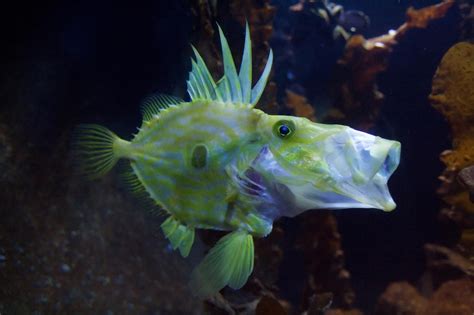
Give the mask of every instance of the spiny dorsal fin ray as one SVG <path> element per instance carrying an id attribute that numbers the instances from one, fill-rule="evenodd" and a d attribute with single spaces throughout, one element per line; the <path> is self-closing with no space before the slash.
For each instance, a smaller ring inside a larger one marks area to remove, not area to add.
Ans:
<path id="1" fill-rule="evenodd" d="M 250 34 L 249 28 L 247 23 L 246 27 L 245 42 L 242 61 L 238 75 L 235 65 L 228 43 L 224 34 L 219 26 L 218 27 L 222 50 L 224 69 L 224 76 L 216 83 L 215 83 L 202 58 L 194 47 L 193 48 L 196 57 L 196 61 L 192 60 L 192 68 L 187 83 L 189 95 L 193 101 L 198 99 L 205 100 L 213 100 L 229 102 L 249 104 L 253 106 L 257 103 L 261 96 L 268 80 L 271 70 L 273 59 L 273 55 L 271 49 L 264 70 L 260 78 L 254 88 L 251 88 L 252 82 L 252 56 Z"/>
<path id="2" fill-rule="evenodd" d="M 250 103 L 251 99 L 252 70 L 252 55 L 250 33 L 248 23 L 246 23 L 246 28 L 245 41 L 242 59 L 239 74 L 239 78 L 241 85 L 242 95 L 242 99 L 243 103 Z"/>
<path id="3" fill-rule="evenodd" d="M 146 98 L 142 103 L 141 108 L 142 113 L 144 122 L 150 121 L 154 116 L 159 114 L 160 111 L 172 105 L 177 105 L 185 101 L 177 97 L 172 96 L 163 94 L 152 94 Z"/>
<path id="4" fill-rule="evenodd" d="M 223 76 L 219 81 L 218 86 L 220 92 L 223 97 L 223 100 L 226 101 L 231 101 L 232 99 L 231 89 L 230 87 L 229 80 L 227 76 Z"/>
<path id="5" fill-rule="evenodd" d="M 271 67 L 273 62 L 273 54 L 272 50 L 270 50 L 266 65 L 264 69 L 260 78 L 254 87 L 251 92 L 251 104 L 254 105 L 257 103 L 263 93 L 264 89 L 266 85 L 271 71 Z"/>
<path id="6" fill-rule="evenodd" d="M 229 84 L 231 92 L 233 102 L 242 102 L 242 93 L 241 86 L 240 82 L 233 59 L 227 40 L 221 28 L 218 24 L 218 28 L 221 44 L 224 68 L 224 74 Z"/>
<path id="7" fill-rule="evenodd" d="M 191 46 L 195 55 L 196 61 L 192 63 L 195 64 L 197 69 L 199 70 L 200 78 L 206 90 L 206 94 L 210 96 L 210 99 L 222 100 L 218 89 L 216 84 L 213 79 L 208 69 L 207 68 L 203 59 L 195 47 Z"/>

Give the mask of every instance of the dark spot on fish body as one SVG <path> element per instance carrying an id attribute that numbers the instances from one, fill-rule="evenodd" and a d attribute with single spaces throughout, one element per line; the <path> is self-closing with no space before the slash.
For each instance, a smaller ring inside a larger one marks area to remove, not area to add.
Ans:
<path id="1" fill-rule="evenodd" d="M 194 147 L 192 151 L 191 164 L 194 168 L 199 169 L 201 169 L 205 167 L 207 163 L 207 159 L 208 151 L 205 145 L 201 144 L 199 144 Z"/>

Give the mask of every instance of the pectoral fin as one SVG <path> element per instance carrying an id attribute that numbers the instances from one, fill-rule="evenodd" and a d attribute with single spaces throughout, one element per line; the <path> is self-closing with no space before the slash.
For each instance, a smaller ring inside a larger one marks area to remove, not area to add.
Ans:
<path id="1" fill-rule="evenodd" d="M 214 247 L 210 251 L 192 273 L 190 285 L 195 295 L 202 298 L 207 297 L 216 293 L 227 285 L 234 289 L 240 289 L 246 282 L 253 269 L 254 259 L 254 248 L 253 239 L 251 235 L 244 231 L 235 231 L 220 239 Z"/>

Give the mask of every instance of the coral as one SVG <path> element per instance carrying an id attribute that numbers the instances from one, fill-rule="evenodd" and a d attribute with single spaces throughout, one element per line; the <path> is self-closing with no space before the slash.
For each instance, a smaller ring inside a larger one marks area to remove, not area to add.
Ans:
<path id="1" fill-rule="evenodd" d="M 426 312 L 423 314 L 431 314 L 435 315 L 440 314 L 457 314 L 462 315 L 464 314 L 469 315 L 474 313 L 474 299 L 472 298 L 474 295 L 474 281 L 471 279 L 465 278 L 460 280 L 450 281 L 443 284 L 433 295 L 430 300 Z"/>
<path id="2" fill-rule="evenodd" d="M 279 301 L 271 297 L 267 296 L 263 296 L 258 303 L 255 310 L 255 314 L 258 315 L 274 314 L 275 315 L 285 315 L 289 313 L 287 309 L 285 309 Z"/>
<path id="3" fill-rule="evenodd" d="M 272 22 L 276 11 L 275 7 L 271 5 L 269 0 L 250 1 L 248 0 L 235 0 L 227 2 L 223 1 L 191 0 L 191 5 L 193 14 L 197 20 L 195 23 L 194 42 L 206 61 L 211 60 L 217 60 L 215 67 L 208 65 L 210 72 L 215 74 L 221 71 L 217 66 L 220 66 L 219 57 L 215 55 L 217 51 L 214 44 L 214 28 L 217 21 L 221 21 L 223 27 L 225 24 L 226 33 L 230 33 L 233 25 L 228 21 L 233 21 L 240 25 L 241 31 L 245 27 L 245 23 L 248 22 L 251 30 L 253 56 L 254 60 L 253 65 L 259 68 L 253 69 L 255 73 L 262 73 L 270 47 L 268 42 L 272 34 L 273 30 Z M 235 57 L 236 62 L 239 63 L 241 54 L 239 52 Z"/>
<path id="4" fill-rule="evenodd" d="M 210 1 L 191 0 L 190 3 L 192 15 L 195 20 L 193 24 L 195 25 L 193 29 L 192 38 L 192 43 L 203 57 L 210 72 L 214 77 L 214 79 L 217 79 L 217 74 L 221 72 L 222 63 L 220 57 L 220 53 L 214 42 L 215 30 L 214 32 L 215 23 L 214 16 L 216 8 L 212 7 Z"/>
<path id="5" fill-rule="evenodd" d="M 375 314 L 381 314 L 388 315 L 392 314 L 415 315 L 442 315 L 446 314 L 467 315 L 471 315 L 474 311 L 474 299 L 471 298 L 474 296 L 474 280 L 465 278 L 444 283 L 429 299 L 422 297 L 414 287 L 405 282 L 391 284 L 380 298 L 377 305 Z"/>
<path id="6" fill-rule="evenodd" d="M 278 114 L 279 110 L 279 106 L 277 100 L 277 85 L 276 83 L 272 81 L 273 82 L 269 82 L 258 104 L 257 103 L 257 107 L 270 114 Z"/>
<path id="7" fill-rule="evenodd" d="M 443 246 L 432 244 L 426 244 L 424 247 L 427 260 L 427 271 L 424 275 L 428 277 L 429 281 L 424 284 L 425 289 L 431 292 L 441 284 L 449 280 L 457 279 L 468 276 L 474 277 L 474 263 L 458 253 L 450 249 Z"/>
<path id="8" fill-rule="evenodd" d="M 388 66 L 388 61 L 393 49 L 409 30 L 415 28 L 424 28 L 433 20 L 441 18 L 445 15 L 454 2 L 449 0 L 442 3 L 417 10 L 408 8 L 406 22 L 396 30 L 392 30 L 387 34 L 366 40 L 362 35 L 352 36 L 347 42 L 343 56 L 339 59 L 336 71 L 336 85 L 335 92 L 336 98 L 334 107 L 328 114 L 324 121 L 342 123 L 348 123 L 349 117 L 352 124 L 359 129 L 366 130 L 372 126 L 379 113 L 384 97 L 377 87 L 376 81 L 377 75 L 386 70 Z"/>
<path id="9" fill-rule="evenodd" d="M 257 239 L 255 242 L 256 251 L 255 276 L 258 280 L 265 284 L 265 286 L 270 288 L 276 285 L 279 275 L 280 265 L 284 255 L 280 245 L 285 236 L 284 230 L 278 226 L 278 222 L 274 227 L 271 234 L 267 237 L 263 239 Z M 258 291 L 262 291 L 261 287 Z"/>
<path id="10" fill-rule="evenodd" d="M 445 116 L 451 126 L 453 135 L 453 150 L 443 155 L 442 160 L 449 168 L 459 169 L 474 164 L 474 139 L 472 136 L 474 133 L 474 91 L 471 86 L 474 81 L 474 44 L 466 42 L 462 42 L 453 46 L 444 56 L 439 66 L 433 79 L 432 92 L 430 96 L 430 100 L 433 106 Z"/>
<path id="11" fill-rule="evenodd" d="M 218 294 L 206 300 L 206 305 L 205 309 L 207 314 L 222 314 L 223 312 L 226 314 L 263 314 L 261 315 L 270 314 L 289 314 L 291 307 L 289 303 L 283 300 L 277 299 L 273 293 L 262 289 L 259 294 L 243 295 L 243 296 L 236 292 L 232 293 L 224 292 L 224 295 Z"/>
<path id="12" fill-rule="evenodd" d="M 242 26 L 244 26 L 247 20 L 251 28 L 252 43 L 254 43 L 253 50 L 253 55 L 255 59 L 255 64 L 258 68 L 253 70 L 260 74 L 266 62 L 267 55 L 270 48 L 269 43 L 270 38 L 273 32 L 273 21 L 276 10 L 274 6 L 270 5 L 270 0 L 264 0 L 254 1 L 248 0 L 234 0 L 229 3 L 230 15 Z"/>
<path id="13" fill-rule="evenodd" d="M 460 182 L 468 189 L 470 197 L 470 201 L 474 203 L 474 166 L 470 166 L 463 169 L 458 173 L 458 177 Z"/>
<path id="14" fill-rule="evenodd" d="M 350 274 L 344 267 L 344 254 L 341 248 L 341 237 L 337 229 L 337 225 L 335 217 L 328 213 L 311 212 L 302 214 L 300 219 L 301 225 L 300 232 L 297 239 L 296 248 L 303 251 L 305 259 L 305 269 L 308 275 L 305 284 L 302 302 L 301 309 L 306 310 L 311 308 L 312 301 L 320 295 L 329 292 L 333 293 L 332 303 L 334 307 L 350 307 L 356 298 L 350 284 Z"/>
<path id="15" fill-rule="evenodd" d="M 286 90 L 286 95 L 285 104 L 288 108 L 292 109 L 295 115 L 301 117 L 305 117 L 316 122 L 315 111 L 312 105 L 308 103 L 307 99 L 303 96 L 289 90 Z"/>
<path id="16" fill-rule="evenodd" d="M 406 315 L 412 315 L 421 314 L 426 309 L 427 301 L 425 298 L 420 295 L 416 288 L 406 282 L 399 282 L 390 284 L 377 303 L 375 313 L 387 315 L 395 314 Z"/>
<path id="17" fill-rule="evenodd" d="M 268 52 L 270 48 L 269 42 L 270 38 L 273 33 L 273 20 L 275 16 L 276 7 L 271 5 L 269 0 L 260 0 L 256 1 L 246 0 L 234 0 L 229 2 L 229 12 L 232 18 L 236 21 L 243 27 L 247 20 L 251 29 L 251 33 L 253 45 L 252 49 L 254 61 L 254 66 L 253 73 L 261 73 L 267 61 Z M 277 85 L 273 82 L 269 82 L 259 103 L 258 107 L 268 113 L 278 113 L 278 105 L 276 100 L 277 90 Z"/>
<path id="18" fill-rule="evenodd" d="M 450 8 L 455 2 L 451 0 L 447 0 L 439 4 L 431 6 L 418 10 L 411 7 L 407 9 L 407 20 L 405 24 L 400 27 L 395 35 L 395 39 L 399 39 L 406 31 L 412 28 L 426 28 L 431 21 L 437 19 L 444 17 L 447 12 Z"/>
<path id="19" fill-rule="evenodd" d="M 441 153 L 441 160 L 447 166 L 441 177 L 442 184 L 438 192 L 448 207 L 441 212 L 442 217 L 457 223 L 462 232 L 461 245 L 468 250 L 468 255 L 474 257 L 474 241 L 472 234 L 474 227 L 474 204 L 470 201 L 468 189 L 461 184 L 456 178 L 458 173 L 463 169 L 474 165 L 474 91 L 472 87 L 474 80 L 474 44 L 467 42 L 461 42 L 450 48 L 443 58 L 433 79 L 432 91 L 430 98 L 432 105 L 445 116 L 451 127 L 453 142 L 453 149 Z"/>

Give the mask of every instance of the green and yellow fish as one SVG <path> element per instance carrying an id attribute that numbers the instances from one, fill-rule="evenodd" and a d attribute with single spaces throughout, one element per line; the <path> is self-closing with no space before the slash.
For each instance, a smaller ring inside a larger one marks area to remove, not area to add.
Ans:
<path id="1" fill-rule="evenodd" d="M 143 105 L 143 125 L 131 141 L 123 140 L 107 129 L 97 125 L 83 125 L 79 127 L 76 142 L 77 155 L 82 160 L 83 170 L 92 177 L 104 175 L 121 159 L 129 160 L 135 179 L 134 185 L 141 187 L 167 214 L 167 218 L 161 225 L 162 231 L 174 249 L 178 249 L 183 257 L 188 256 L 194 241 L 195 229 L 221 230 L 230 232 L 218 241 L 192 273 L 190 282 L 192 290 L 200 297 L 210 296 L 227 285 L 237 290 L 245 284 L 253 269 L 254 259 L 254 237 L 264 237 L 270 233 L 274 221 L 282 216 L 293 217 L 309 209 L 376 208 L 389 211 L 396 207 L 387 187 L 387 180 L 399 164 L 400 143 L 354 130 L 346 126 L 318 124 L 304 118 L 266 114 L 255 107 L 264 89 L 270 73 L 273 57 L 271 50 L 263 73 L 253 88 L 250 35 L 247 25 L 241 67 L 237 72 L 227 41 L 219 26 L 219 31 L 223 57 L 224 75 L 218 82 L 214 81 L 198 51 L 194 50 L 195 56 L 187 85 L 191 101 L 187 102 L 175 97 L 159 95 L 148 98 Z"/>

